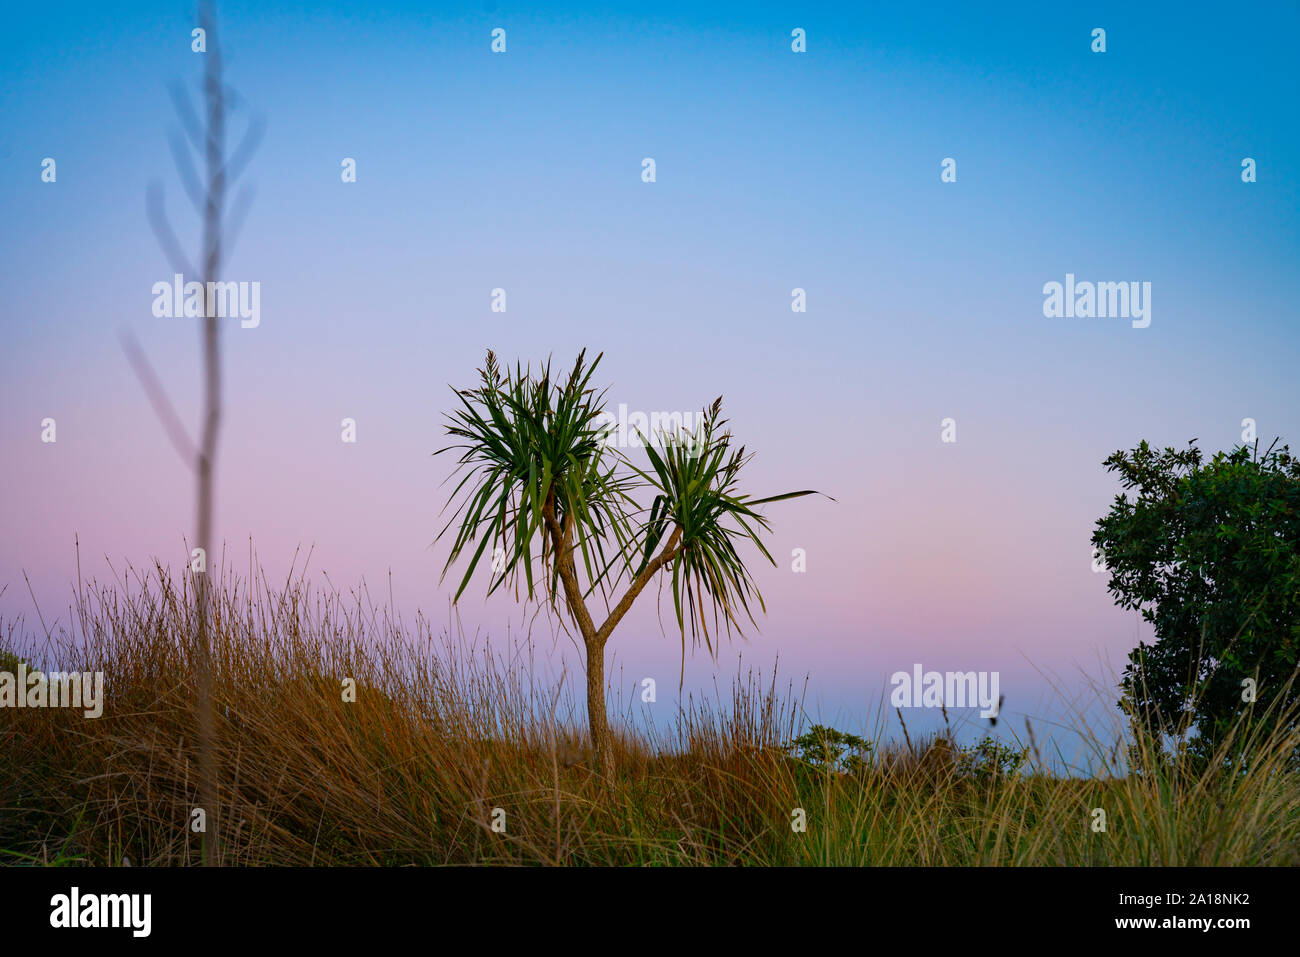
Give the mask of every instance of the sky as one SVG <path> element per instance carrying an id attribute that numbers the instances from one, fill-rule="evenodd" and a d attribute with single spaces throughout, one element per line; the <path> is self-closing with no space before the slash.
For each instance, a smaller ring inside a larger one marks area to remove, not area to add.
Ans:
<path id="1" fill-rule="evenodd" d="M 1261 437 L 1299 444 L 1300 244 L 1297 5 L 1265 2 L 1235 14 L 1200 4 L 977 5 L 593 4 L 221 3 L 217 12 L 227 80 L 242 96 L 231 137 L 260 116 L 266 132 L 242 179 L 254 192 L 223 278 L 260 284 L 259 324 L 223 324 L 225 404 L 217 476 L 217 533 L 243 562 L 251 540 L 267 573 L 287 574 L 296 549 L 310 550 L 313 581 L 385 583 L 401 611 L 445 618 L 455 585 L 439 581 L 447 543 L 433 544 L 450 487 L 443 417 L 491 348 L 505 361 L 570 363 L 579 350 L 604 354 L 597 375 L 612 409 L 696 411 L 721 394 L 734 436 L 755 454 L 745 481 L 755 496 L 813 487 L 828 494 L 770 506 L 772 567 L 750 552 L 768 614 L 714 661 L 700 651 L 685 660 L 685 691 L 706 692 L 750 666 L 805 684 L 808 717 L 852 731 L 872 728 L 894 671 L 997 671 L 1006 700 L 998 733 L 1022 732 L 1026 715 L 1051 726 L 1073 700 L 1110 714 L 1113 678 L 1145 628 L 1114 604 L 1092 563 L 1091 530 L 1120 490 L 1102 460 L 1139 442 L 1220 449 L 1239 443 L 1248 417 Z M 29 633 L 66 616 L 78 555 L 86 578 L 158 560 L 179 568 L 194 527 L 193 478 L 169 443 L 121 347 L 123 333 L 135 336 L 190 430 L 197 428 L 201 384 L 196 320 L 153 315 L 154 284 L 174 276 L 146 218 L 145 191 L 156 182 L 191 259 L 200 237 L 168 144 L 180 132 L 168 85 L 196 91 L 204 54 L 191 51 L 192 7 L 141 1 L 14 8 L 0 43 L 0 464 L 0 617 Z M 656 719 L 676 707 L 681 644 L 648 590 L 609 645 L 616 700 L 651 675 L 661 688 Z M 1150 323 L 1044 315 L 1045 283 L 1149 282 Z M 485 580 L 464 594 L 457 611 L 469 631 L 502 638 L 526 617 L 512 600 L 484 600 Z M 580 661 L 567 637 L 534 636 L 558 661 Z M 909 726 L 936 727 L 933 711 L 910 710 Z M 342 442 L 342 419 L 356 420 L 356 442 Z"/>

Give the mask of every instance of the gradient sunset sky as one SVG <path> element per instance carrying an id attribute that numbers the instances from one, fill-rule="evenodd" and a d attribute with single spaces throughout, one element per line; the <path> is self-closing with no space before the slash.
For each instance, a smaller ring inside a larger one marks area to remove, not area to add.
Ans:
<path id="1" fill-rule="evenodd" d="M 1011 726 L 1058 708 L 1044 671 L 1078 691 L 1083 671 L 1118 670 L 1141 632 L 1091 569 L 1090 531 L 1119 489 L 1101 461 L 1140 442 L 1231 448 L 1251 417 L 1261 438 L 1300 444 L 1300 57 L 1300 11 L 1292 1 L 1234 9 L 1189 3 L 971 6 L 627 3 L 576 5 L 235 2 L 217 7 L 228 78 L 268 130 L 245 178 L 257 191 L 224 278 L 261 283 L 261 325 L 224 327 L 226 408 L 219 456 L 217 529 L 242 569 L 251 535 L 269 578 L 286 574 L 296 547 L 315 547 L 309 574 L 348 588 L 363 577 L 404 611 L 445 618 L 453 584 L 438 585 L 447 545 L 431 547 L 448 491 L 442 417 L 491 349 L 509 363 L 605 352 L 597 376 L 615 410 L 694 410 L 721 396 L 736 437 L 755 453 L 748 480 L 755 495 L 812 487 L 830 494 L 769 507 L 775 569 L 753 556 L 769 612 L 746 645 L 686 659 L 687 690 L 724 686 L 743 661 L 808 684 L 809 716 L 850 729 L 868 727 L 895 670 L 999 670 Z M 13 6 L 0 39 L 0 322 L 0 588 L 0 615 L 39 632 L 25 571 L 47 622 L 67 623 L 77 535 L 86 577 L 157 558 L 179 568 L 193 525 L 193 480 L 169 444 L 118 342 L 124 329 L 138 338 L 188 425 L 198 423 L 199 357 L 196 321 L 153 317 L 151 286 L 173 276 L 145 217 L 146 186 L 160 181 L 181 239 L 192 252 L 199 233 L 167 145 L 177 123 L 167 84 L 196 85 L 203 63 L 190 49 L 193 9 L 169 2 Z M 649 592 L 613 637 L 611 670 L 626 700 L 639 677 L 657 676 L 665 715 L 676 700 L 680 646 Z M 1151 321 L 1044 318 L 1043 285 L 1078 280 L 1151 282 Z M 484 601 L 481 582 L 459 604 L 468 631 L 503 637 L 523 616 L 513 601 Z M 357 419 L 357 444 L 340 441 L 342 418 Z M 356 159 L 357 183 L 341 183 L 342 158 Z M 41 443 L 43 418 L 57 420 L 57 443 Z M 490 51 L 493 28 L 507 30 L 507 53 Z M 957 182 L 940 182 L 943 158 L 956 159 Z M 807 573 L 791 572 L 792 549 L 806 549 Z M 807 31 L 807 53 L 791 52 L 792 29 Z M 806 289 L 807 313 L 791 312 L 793 288 Z M 57 182 L 41 182 L 43 158 L 57 160 Z M 496 287 L 508 291 L 507 313 L 489 309 Z M 1242 183 L 1243 158 L 1255 159 L 1258 182 Z M 656 160 L 656 183 L 642 182 L 642 158 Z M 956 443 L 939 438 L 945 417 L 957 421 Z M 1106 29 L 1106 53 L 1091 51 L 1095 27 Z M 565 638 L 543 646 L 578 661 Z"/>

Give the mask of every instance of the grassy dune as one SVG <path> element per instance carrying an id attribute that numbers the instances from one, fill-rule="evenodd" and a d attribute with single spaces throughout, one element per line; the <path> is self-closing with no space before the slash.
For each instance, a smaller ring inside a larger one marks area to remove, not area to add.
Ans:
<path id="1" fill-rule="evenodd" d="M 751 677 L 734 682 L 730 699 L 691 706 L 670 734 L 620 733 L 614 778 L 601 779 L 584 748 L 578 706 L 563 689 L 536 687 L 526 659 L 504 662 L 419 620 L 410 628 L 363 601 L 315 591 L 302 581 L 254 589 L 225 575 L 214 612 L 222 807 L 208 817 L 220 821 L 220 860 L 229 865 L 580 864 L 639 865 L 1275 865 L 1300 863 L 1300 782 L 1283 767 L 1300 742 L 1295 733 L 1253 743 L 1248 767 L 1197 772 L 1179 760 L 1140 776 L 1120 770 L 1121 742 L 1094 740 L 1100 770 L 1091 780 L 1055 776 L 1029 748 L 1022 769 L 1011 773 L 946 735 L 877 745 L 851 769 L 798 759 L 783 747 L 802 731 L 795 699 Z M 200 863 L 205 837 L 189 827 L 197 798 L 194 664 L 186 637 L 194 633 L 185 589 L 159 572 L 110 587 L 90 587 L 76 600 L 74 632 L 27 640 L 26 654 L 68 670 L 105 672 L 105 715 L 89 721 L 75 708 L 0 711 L 0 858 L 13 862 L 178 865 Z M 1 640 L 14 652 L 21 637 L 12 623 Z M 356 680 L 355 701 L 343 701 L 343 678 Z M 504 833 L 493 830 L 495 808 L 504 810 Z M 1105 812 L 1105 831 L 1093 830 L 1098 807 Z M 801 808 L 807 830 L 793 829 Z"/>

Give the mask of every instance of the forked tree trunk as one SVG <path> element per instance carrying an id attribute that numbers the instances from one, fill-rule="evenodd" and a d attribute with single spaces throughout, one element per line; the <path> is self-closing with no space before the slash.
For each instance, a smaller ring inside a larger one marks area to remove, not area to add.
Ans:
<path id="1" fill-rule="evenodd" d="M 676 556 L 683 532 L 680 526 L 675 527 L 662 552 L 648 564 L 631 583 L 626 593 L 598 629 L 593 622 L 583 597 L 572 552 L 573 511 L 566 512 L 563 528 L 556 517 L 555 492 L 551 489 L 542 510 L 546 526 L 550 533 L 556 567 L 571 615 L 583 637 L 586 651 L 588 714 L 591 745 L 601 776 L 609 778 L 614 770 L 614 754 L 605 703 L 604 647 L 613 630 L 654 575 Z"/>

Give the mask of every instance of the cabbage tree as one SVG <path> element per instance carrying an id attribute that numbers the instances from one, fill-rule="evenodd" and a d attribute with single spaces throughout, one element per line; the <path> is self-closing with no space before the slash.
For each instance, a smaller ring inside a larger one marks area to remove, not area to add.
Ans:
<path id="1" fill-rule="evenodd" d="M 502 369 L 490 351 L 475 388 L 455 391 L 459 407 L 447 415 L 446 432 L 456 443 L 438 451 L 460 453 L 453 476 L 460 478 L 446 505 L 453 513 L 437 537 L 452 536 L 443 576 L 463 557 L 465 566 L 453 600 L 459 600 L 477 570 L 485 571 L 488 595 L 504 587 L 558 609 L 561 604 L 585 646 L 590 742 L 603 774 L 612 771 L 613 755 L 605 704 L 604 651 L 612 633 L 646 587 L 660 575 L 668 578 L 684 655 L 687 636 L 714 654 L 721 634 L 740 633 L 742 618 L 756 625 L 751 607 L 766 608 L 741 551 L 750 545 L 775 565 L 759 535 L 771 529 L 755 507 L 816 492 L 807 490 L 754 499 L 740 491 L 741 474 L 750 457 L 734 445 L 720 413 L 721 397 L 702 413 L 695 428 L 640 436 L 640 464 L 612 441 L 604 393 L 590 384 L 601 355 L 587 366 L 583 350 L 567 377 L 552 379 L 549 360 L 534 376 L 530 368 Z"/>

